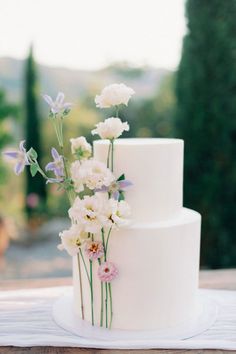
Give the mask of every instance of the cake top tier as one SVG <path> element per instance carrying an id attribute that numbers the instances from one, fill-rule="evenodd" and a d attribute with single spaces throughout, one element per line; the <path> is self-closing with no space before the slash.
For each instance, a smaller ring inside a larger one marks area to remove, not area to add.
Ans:
<path id="1" fill-rule="evenodd" d="M 115 145 L 130 146 L 140 146 L 160 145 L 179 144 L 183 145 L 183 141 L 182 139 L 170 138 L 124 138 L 120 139 L 116 139 L 114 142 Z M 96 146 L 98 144 L 106 145 L 110 142 L 107 140 L 97 140 L 94 142 Z"/>
<path id="2" fill-rule="evenodd" d="M 124 172 L 127 180 L 132 181 L 133 185 L 126 193 L 126 201 L 130 204 L 134 221 L 147 223 L 169 219 L 174 217 L 180 210 L 182 206 L 183 166 L 183 140 L 179 139 L 151 138 L 132 138 L 128 139 L 117 139 L 114 143 L 114 173 L 117 178 Z M 98 140 L 94 142 L 94 158 L 106 163 L 109 144 L 109 140 Z"/>

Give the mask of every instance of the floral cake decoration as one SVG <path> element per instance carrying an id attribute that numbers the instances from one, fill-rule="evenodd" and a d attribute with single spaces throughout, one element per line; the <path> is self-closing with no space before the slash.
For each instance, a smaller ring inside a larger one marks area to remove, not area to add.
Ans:
<path id="1" fill-rule="evenodd" d="M 119 116 L 119 105 L 127 105 L 135 90 L 123 84 L 113 84 L 104 88 L 101 93 L 95 97 L 96 106 L 101 109 L 113 107 L 115 111 L 115 117 L 110 117 L 98 123 L 91 133 L 109 141 L 106 164 L 93 158 L 92 147 L 83 136 L 70 139 L 73 162 L 69 160 L 64 153 L 63 121 L 69 114 L 73 104 L 65 102 L 65 96 L 60 91 L 54 101 L 49 95 L 42 95 L 49 107 L 49 118 L 54 126 L 59 148 L 51 147 L 51 161 L 43 168 L 39 165 L 37 152 L 32 148 L 26 151 L 24 140 L 20 142 L 18 150 L 4 152 L 4 155 L 14 161 L 14 170 L 17 176 L 28 166 L 33 177 L 39 172 L 47 183 L 58 184 L 67 194 L 70 204 L 68 214 L 71 221 L 71 227 L 67 230 L 62 231 L 59 235 L 60 239 L 58 249 L 67 251 L 70 256 L 77 257 L 78 264 L 81 311 L 82 320 L 84 317 L 84 309 L 82 268 L 84 271 L 90 288 L 91 324 L 95 325 L 94 312 L 94 276 L 99 278 L 101 290 L 100 319 L 99 323 L 101 327 L 111 328 L 113 313 L 112 290 L 112 283 L 119 275 L 118 265 L 113 263 L 109 253 L 109 241 L 112 236 L 112 231 L 127 225 L 130 215 L 130 208 L 125 199 L 125 190 L 132 186 L 132 182 L 126 179 L 125 174 L 114 176 L 114 141 L 121 136 L 123 132 L 129 130 L 128 122 L 122 122 Z M 95 261 L 98 265 L 95 273 Z"/>

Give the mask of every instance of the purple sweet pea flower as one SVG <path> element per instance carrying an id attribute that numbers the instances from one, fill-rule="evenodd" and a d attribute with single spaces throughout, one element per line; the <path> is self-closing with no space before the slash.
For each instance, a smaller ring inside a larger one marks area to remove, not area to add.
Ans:
<path id="1" fill-rule="evenodd" d="M 118 200 L 120 195 L 120 193 L 124 192 L 126 188 L 132 186 L 132 182 L 128 180 L 124 179 L 125 180 L 119 180 L 112 182 L 110 186 L 103 186 L 99 189 L 96 189 L 97 192 L 106 192 L 110 193 L 110 196 L 116 200 Z"/>
<path id="2" fill-rule="evenodd" d="M 15 160 L 16 162 L 14 169 L 14 170 L 17 176 L 18 175 L 23 172 L 24 169 L 26 165 L 30 165 L 30 163 L 28 159 L 26 150 L 24 147 L 25 140 L 24 140 L 20 142 L 18 151 L 7 151 L 3 153 L 6 156 L 10 158 Z"/>
<path id="3" fill-rule="evenodd" d="M 64 103 L 64 99 L 65 97 L 64 93 L 60 92 L 59 92 L 55 100 L 55 101 L 48 95 L 45 94 L 41 96 L 44 98 L 44 99 L 48 104 L 52 113 L 55 114 L 56 114 L 67 111 L 71 108 L 72 104 L 70 103 Z"/>
<path id="4" fill-rule="evenodd" d="M 55 175 L 58 178 L 54 179 L 48 179 L 48 182 L 51 183 L 62 181 L 62 177 L 64 177 L 64 166 L 63 157 L 60 155 L 59 154 L 55 148 L 52 148 L 51 150 L 51 154 L 53 158 L 54 162 L 50 162 L 45 166 L 45 170 L 48 171 L 53 171 Z"/>

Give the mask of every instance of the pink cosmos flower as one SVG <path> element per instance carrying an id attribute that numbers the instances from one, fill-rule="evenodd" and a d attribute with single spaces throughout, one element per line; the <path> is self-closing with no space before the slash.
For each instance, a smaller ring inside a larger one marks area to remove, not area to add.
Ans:
<path id="1" fill-rule="evenodd" d="M 116 278 L 117 278 L 118 274 L 118 270 L 115 265 L 111 262 L 108 262 L 108 261 L 101 264 L 98 269 L 98 275 L 99 279 L 103 282 L 110 282 Z"/>
<path id="2" fill-rule="evenodd" d="M 103 242 L 97 241 L 87 241 L 85 245 L 85 252 L 89 259 L 91 260 L 95 260 L 101 258 L 104 254 L 104 249 L 102 243 Z"/>

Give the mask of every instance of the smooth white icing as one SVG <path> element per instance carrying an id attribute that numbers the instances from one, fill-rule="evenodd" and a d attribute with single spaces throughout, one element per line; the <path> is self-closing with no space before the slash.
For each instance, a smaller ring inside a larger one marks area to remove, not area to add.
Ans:
<path id="1" fill-rule="evenodd" d="M 200 234 L 201 215 L 182 206 L 183 162 L 183 141 L 176 139 L 118 139 L 115 143 L 115 167 L 114 172 L 117 178 L 122 172 L 134 185 L 126 192 L 126 200 L 131 205 L 132 215 L 132 221 L 129 227 L 112 233 L 109 246 L 109 260 L 115 263 L 119 270 L 119 276 L 112 284 L 114 314 L 112 327 L 117 329 L 150 330 L 170 328 L 187 321 L 193 315 L 196 304 L 196 296 L 198 285 Z M 73 258 L 73 276 L 75 307 L 77 313 L 81 315 L 80 302 L 80 295 L 77 257 Z M 94 261 L 94 303 L 96 324 L 99 325 L 100 311 L 100 283 L 96 275 L 97 265 Z M 94 155 L 96 159 L 106 162 L 108 147 L 108 141 L 95 141 L 94 146 Z M 83 294 L 85 306 L 85 318 L 90 322 L 90 290 L 84 270 L 83 273 Z"/>
<path id="2" fill-rule="evenodd" d="M 143 139 L 116 139 L 114 146 L 114 173 L 117 178 L 124 172 L 126 177 L 133 183 L 133 187 L 129 188 L 126 193 L 126 201 L 130 204 L 132 212 L 132 219 L 137 222 L 151 222 L 161 220 L 167 220 L 180 211 L 182 206 L 183 170 L 183 140 L 177 139 Z M 94 142 L 94 158 L 106 163 L 108 148 L 108 140 L 99 140 Z"/>
<path id="3" fill-rule="evenodd" d="M 199 252 L 200 238 L 200 214 L 184 208 L 177 220 L 166 222 L 165 226 L 160 225 L 137 228 L 137 226 L 114 232 L 110 240 L 109 251 L 109 259 L 119 267 L 119 276 L 112 284 L 114 314 L 112 328 L 123 329 L 146 330 L 162 329 L 175 326 L 190 319 L 194 311 L 196 303 L 196 293 L 198 286 Z M 75 256 L 73 268 L 76 312 L 80 313 L 80 304 L 77 260 Z M 100 306 L 100 283 L 95 275 L 94 279 L 95 313 L 96 322 L 99 326 Z M 90 321 L 90 292 L 85 274 L 83 274 L 85 310 L 86 319 Z"/>

